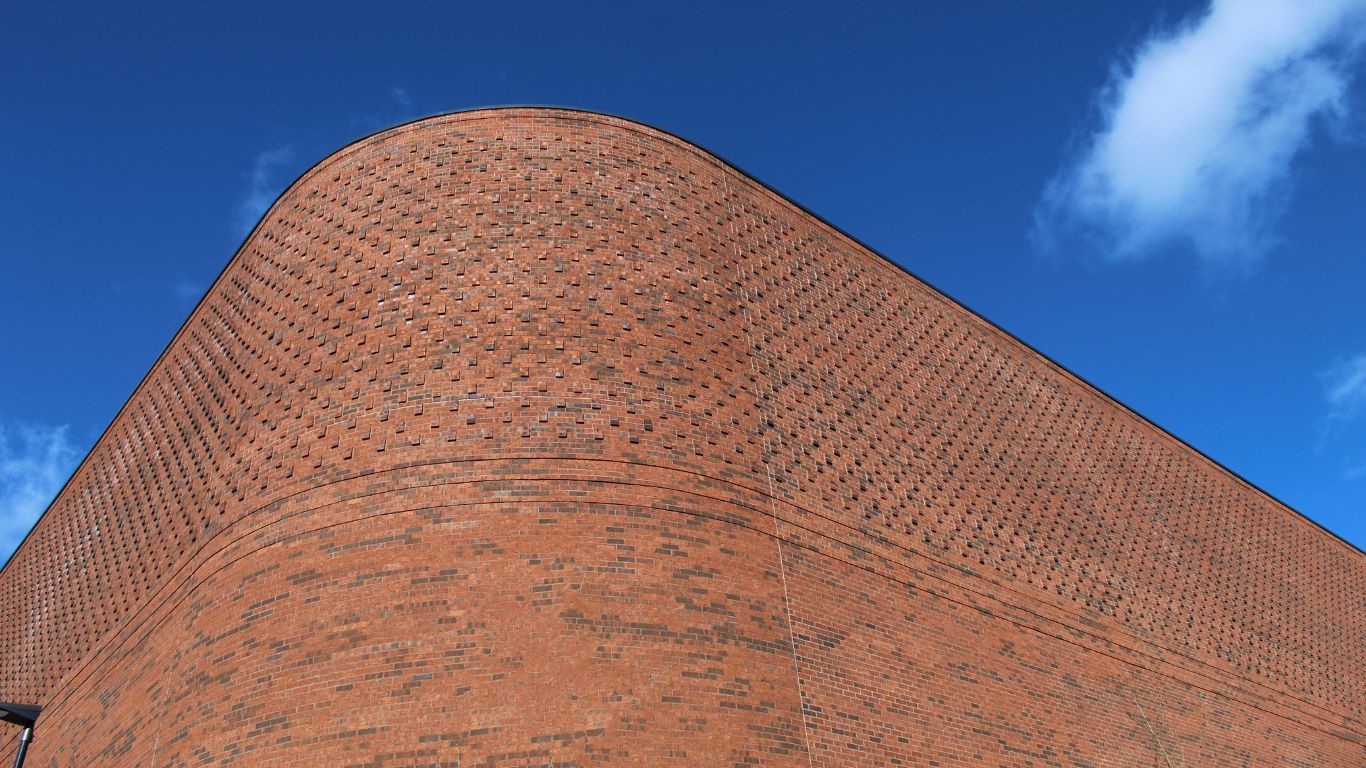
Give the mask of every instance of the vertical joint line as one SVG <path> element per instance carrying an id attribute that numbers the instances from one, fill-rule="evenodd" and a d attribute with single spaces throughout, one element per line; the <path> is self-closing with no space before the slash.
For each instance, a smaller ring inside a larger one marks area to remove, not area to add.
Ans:
<path id="1" fill-rule="evenodd" d="M 810 729 L 807 719 L 801 663 L 798 658 L 780 525 L 777 505 L 768 434 L 763 428 L 759 393 L 755 390 L 756 406 L 759 411 L 762 448 L 761 458 L 764 464 L 769 509 L 777 550 L 780 580 L 783 594 L 783 604 L 788 627 L 790 656 L 792 661 L 798 697 L 799 713 L 809 768 L 813 765 Z M 729 173 L 725 167 L 718 165 L 722 180 L 731 239 L 732 253 L 737 269 L 737 289 L 740 295 L 741 325 L 756 384 L 759 380 L 759 370 L 752 336 L 744 269 L 742 264 Z"/>

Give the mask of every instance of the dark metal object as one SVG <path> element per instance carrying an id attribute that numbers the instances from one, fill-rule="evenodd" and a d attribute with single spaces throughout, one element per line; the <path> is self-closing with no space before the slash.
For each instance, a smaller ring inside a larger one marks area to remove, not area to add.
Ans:
<path id="1" fill-rule="evenodd" d="M 13 768 L 22 768 L 25 760 L 27 749 L 32 740 L 32 727 L 25 727 L 22 733 Z"/>
<path id="2" fill-rule="evenodd" d="M 40 706 L 4 702 L 0 704 L 0 720 L 21 726 L 23 730 L 13 766 L 17 768 L 22 768 L 29 745 L 32 741 L 32 734 L 33 728 L 41 712 Z"/>
<path id="3" fill-rule="evenodd" d="M 0 704 L 0 721 L 8 722 L 30 730 L 34 726 L 42 708 L 36 705 L 17 704 L 5 702 Z"/>

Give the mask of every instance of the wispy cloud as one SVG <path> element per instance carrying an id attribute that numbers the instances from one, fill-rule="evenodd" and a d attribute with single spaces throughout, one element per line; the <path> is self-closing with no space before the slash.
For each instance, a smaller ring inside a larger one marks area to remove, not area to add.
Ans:
<path id="1" fill-rule="evenodd" d="M 9 556 L 53 498 L 80 459 L 80 454 L 67 438 L 67 426 L 19 425 L 0 425 L 0 563 Z"/>
<path id="2" fill-rule="evenodd" d="M 1346 94 L 1366 38 L 1366 0 L 1215 0 L 1203 14 L 1173 29 L 1154 34 L 1116 68 L 1098 100 L 1099 125 L 1046 189 L 1035 219 L 1035 242 L 1047 249 L 1074 239 L 1100 250 L 1109 260 L 1141 259 L 1169 246 L 1189 246 L 1206 266 L 1240 269 L 1254 265 L 1275 242 L 1273 227 L 1290 195 L 1292 162 L 1310 142 L 1316 120 L 1344 120 L 1348 111 Z"/>
<path id="3" fill-rule="evenodd" d="M 182 276 L 172 282 L 171 289 L 176 298 L 182 302 L 189 303 L 197 301 L 204 294 L 204 287 L 197 282 L 186 277 Z"/>
<path id="4" fill-rule="evenodd" d="M 1336 421 L 1352 420 L 1366 415 L 1366 354 L 1360 354 L 1330 368 L 1322 374 L 1325 386 L 1325 398 L 1330 409 L 1329 414 L 1330 418 Z"/>
<path id="5" fill-rule="evenodd" d="M 1322 383 L 1326 412 L 1319 425 L 1319 451 L 1330 449 L 1347 457 L 1344 473 L 1348 479 L 1356 479 L 1366 474 L 1366 429 L 1362 429 L 1362 422 L 1366 422 L 1366 353 L 1342 360 L 1318 375 Z"/>
<path id="6" fill-rule="evenodd" d="M 419 114 L 411 93 L 406 87 L 396 85 L 388 88 L 388 98 L 379 100 L 371 104 L 363 111 L 353 112 L 349 117 L 353 130 L 366 133 L 385 128 L 410 119 Z"/>
<path id="7" fill-rule="evenodd" d="M 286 182 L 281 173 L 293 159 L 294 153 L 291 146 L 281 146 L 263 151 L 257 155 L 249 172 L 244 175 L 247 186 L 236 212 L 236 228 L 240 237 L 246 237 L 282 190 Z"/>

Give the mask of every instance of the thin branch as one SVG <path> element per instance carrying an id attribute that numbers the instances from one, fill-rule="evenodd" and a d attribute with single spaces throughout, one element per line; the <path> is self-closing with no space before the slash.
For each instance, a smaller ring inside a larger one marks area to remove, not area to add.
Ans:
<path id="1" fill-rule="evenodd" d="M 1141 721 L 1145 726 L 1154 742 L 1160 750 L 1163 759 L 1167 768 L 1175 768 L 1171 760 L 1169 752 L 1166 747 L 1165 743 L 1161 740 L 1156 732 L 1154 727 L 1146 715 L 1138 700 L 1136 695 L 1132 695 L 1131 700 L 1138 712 Z"/>

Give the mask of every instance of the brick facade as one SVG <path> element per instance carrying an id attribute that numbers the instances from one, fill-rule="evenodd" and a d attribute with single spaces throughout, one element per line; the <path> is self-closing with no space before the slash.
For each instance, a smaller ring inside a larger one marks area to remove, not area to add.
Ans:
<path id="1" fill-rule="evenodd" d="M 314 166 L 271 208 L 8 565 L 0 582 L 0 698 L 44 704 L 28 766 L 425 766 L 1107 766 L 1366 766 L 1366 558 L 989 324 L 716 157 L 670 135 L 625 120 L 566 110 L 520 108 L 456 113 L 400 126 L 355 143 Z"/>

